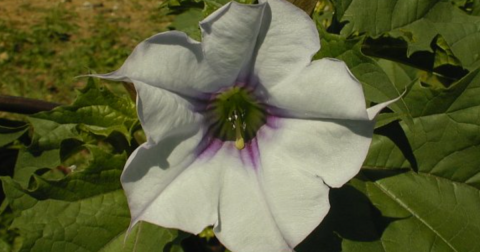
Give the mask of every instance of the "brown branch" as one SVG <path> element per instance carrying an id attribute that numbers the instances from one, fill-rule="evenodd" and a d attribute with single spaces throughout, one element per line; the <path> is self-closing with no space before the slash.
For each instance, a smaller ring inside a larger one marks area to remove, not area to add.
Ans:
<path id="1" fill-rule="evenodd" d="M 319 0 L 287 0 L 296 6 L 303 10 L 309 15 L 311 15 L 318 1 Z"/>
<path id="2" fill-rule="evenodd" d="M 34 99 L 4 95 L 0 95 L 0 111 L 25 114 L 32 114 L 43 111 L 47 111 L 51 110 L 56 107 L 62 104 L 49 102 Z"/>
<path id="3" fill-rule="evenodd" d="M 136 100 L 137 93 L 135 87 L 132 83 L 122 82 L 124 88 L 125 88 L 129 95 L 131 99 L 135 102 Z"/>

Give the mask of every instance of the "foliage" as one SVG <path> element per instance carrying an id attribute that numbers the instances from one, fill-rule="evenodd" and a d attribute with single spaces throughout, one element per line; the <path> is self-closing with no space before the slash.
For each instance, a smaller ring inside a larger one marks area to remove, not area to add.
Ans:
<path id="1" fill-rule="evenodd" d="M 322 1 L 313 14 L 320 34 L 322 48 L 314 58 L 333 57 L 343 60 L 363 85 L 368 103 L 372 105 L 403 95 L 400 100 L 379 116 L 370 150 L 361 172 L 344 187 L 330 190 L 331 210 L 319 227 L 296 248 L 298 252 L 324 251 L 480 251 L 480 158 L 480 68 L 479 50 L 480 30 L 480 2 L 476 0 L 418 0 L 412 1 L 390 0 L 332 0 Z M 0 251 L 208 251 L 214 246 L 210 243 L 175 230 L 171 230 L 143 223 L 128 231 L 129 217 L 127 203 L 120 185 L 119 177 L 127 157 L 142 140 L 133 102 L 90 81 L 71 105 L 30 116 L 27 124 L 5 120 L 0 122 L 0 148 L 3 191 L 5 195 L 0 224 Z M 8 78 L 5 72 L 12 71 L 9 64 L 23 64 L 27 67 L 41 65 L 44 71 L 52 65 L 55 50 L 45 45 L 45 40 L 60 46 L 71 30 L 78 29 L 65 22 L 57 22 L 65 13 L 47 20 L 48 25 L 33 29 L 30 34 L 9 29 L 5 22 L 0 22 L 0 28 L 13 34 L 2 47 L 25 52 L 0 63 L 6 70 L 1 77 Z M 51 73 L 57 77 L 75 76 L 69 62 L 74 58 L 99 71 L 114 69 L 127 54 L 127 49 L 116 48 L 118 33 L 113 28 L 103 29 L 99 25 L 98 38 L 88 41 L 74 53 L 60 57 L 66 66 Z M 222 1 L 171 0 L 162 5 L 175 17 L 170 27 L 186 32 L 194 38 L 200 39 L 197 22 L 226 2 Z M 30 76 L 17 76 L 25 81 L 35 80 Z M 36 32 L 49 35 L 45 37 L 38 35 L 30 36 Z"/>
<path id="2" fill-rule="evenodd" d="M 128 98 L 117 96 L 89 79 L 88 85 L 78 92 L 78 97 L 72 105 L 57 108 L 51 111 L 39 113 L 29 117 L 30 126 L 33 131 L 28 147 L 20 145 L 13 175 L 1 177 L 3 188 L 8 206 L 7 213 L 12 213 L 14 217 L 11 228 L 18 231 L 20 241 L 16 250 L 25 251 L 131 251 L 135 248 L 144 251 L 167 246 L 171 249 L 164 251 L 183 251 L 174 241 L 178 235 L 178 231 L 170 230 L 144 223 L 128 231 L 130 219 L 127 203 L 120 184 L 120 175 L 128 154 L 138 145 L 133 137 L 134 133 L 139 128 L 134 103 Z M 9 145 L 26 132 L 25 126 L 2 131 Z M 126 232 L 131 234 L 125 239 Z"/>

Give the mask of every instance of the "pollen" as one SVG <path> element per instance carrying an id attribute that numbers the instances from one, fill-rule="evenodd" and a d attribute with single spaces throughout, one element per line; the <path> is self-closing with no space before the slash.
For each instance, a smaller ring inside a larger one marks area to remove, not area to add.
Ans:
<path id="1" fill-rule="evenodd" d="M 242 126 L 247 124 L 244 124 L 246 123 L 242 122 L 241 118 L 237 116 L 236 112 L 234 110 L 235 119 L 235 123 L 234 121 L 233 127 L 235 130 L 236 135 L 235 140 L 235 147 L 240 150 L 243 149 L 244 149 L 245 146 L 244 137 L 243 138 L 245 127 Z"/>
<path id="2" fill-rule="evenodd" d="M 245 145 L 243 137 L 239 136 L 236 140 L 235 143 L 235 147 L 240 150 L 244 149 L 245 147 Z"/>

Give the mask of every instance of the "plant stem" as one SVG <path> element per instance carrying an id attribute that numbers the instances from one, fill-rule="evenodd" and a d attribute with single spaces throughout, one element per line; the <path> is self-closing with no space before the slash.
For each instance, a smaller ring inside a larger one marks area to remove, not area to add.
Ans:
<path id="1" fill-rule="evenodd" d="M 0 111 L 24 114 L 32 114 L 37 113 L 43 111 L 47 111 L 51 110 L 56 107 L 62 104 L 49 102 L 34 99 L 4 95 L 0 95 Z"/>

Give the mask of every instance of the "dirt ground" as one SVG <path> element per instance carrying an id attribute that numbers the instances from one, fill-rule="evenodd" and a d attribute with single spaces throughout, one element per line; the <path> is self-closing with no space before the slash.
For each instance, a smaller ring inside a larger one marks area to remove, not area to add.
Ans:
<path id="1" fill-rule="evenodd" d="M 93 19 L 100 14 L 106 14 L 114 18 L 129 20 L 124 23 L 125 28 L 134 30 L 143 29 L 148 29 L 144 25 L 153 25 L 151 16 L 147 14 L 152 12 L 160 7 L 163 1 L 149 0 L 135 0 L 131 1 L 117 0 L 93 0 L 89 1 L 81 0 L 39 0 L 35 1 L 31 0 L 0 0 L 0 13 L 2 13 L 3 18 L 27 29 L 32 25 L 40 22 L 45 12 L 48 10 L 61 6 L 75 13 L 75 19 L 80 27 L 88 27 L 88 24 L 93 22 Z M 158 24 L 159 30 L 162 30 L 168 22 L 162 24 Z"/>

